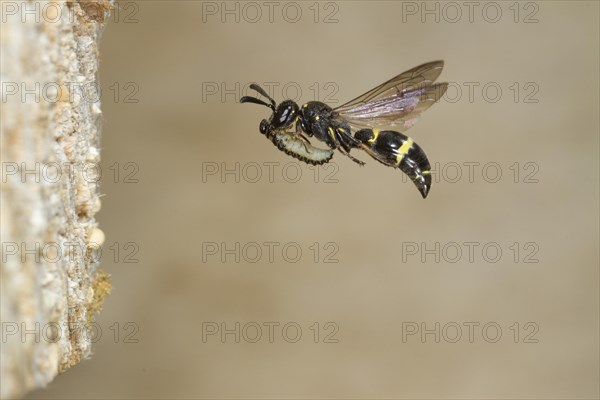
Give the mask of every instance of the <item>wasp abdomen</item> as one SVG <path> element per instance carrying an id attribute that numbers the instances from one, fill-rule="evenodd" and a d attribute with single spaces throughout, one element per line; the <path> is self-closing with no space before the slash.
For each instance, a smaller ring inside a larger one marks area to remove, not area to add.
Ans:
<path id="1" fill-rule="evenodd" d="M 366 149 L 376 159 L 386 165 L 396 168 L 398 168 L 410 178 L 416 186 L 423 198 L 426 198 L 431 186 L 431 167 L 426 155 L 420 146 L 413 141 L 413 139 L 401 133 L 394 131 L 380 131 L 376 129 L 363 129 L 356 132 L 354 136 Z"/>

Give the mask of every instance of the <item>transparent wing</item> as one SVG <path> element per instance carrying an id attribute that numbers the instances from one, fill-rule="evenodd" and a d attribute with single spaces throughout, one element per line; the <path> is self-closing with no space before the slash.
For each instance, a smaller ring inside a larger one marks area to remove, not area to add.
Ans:
<path id="1" fill-rule="evenodd" d="M 399 75 L 345 104 L 335 108 L 339 117 L 358 127 L 376 127 L 380 126 L 393 127 L 399 127 L 404 131 L 418 122 L 419 115 L 442 97 L 447 88 L 447 83 L 432 84 L 440 74 L 443 67 L 443 61 L 435 61 L 414 68 Z"/>

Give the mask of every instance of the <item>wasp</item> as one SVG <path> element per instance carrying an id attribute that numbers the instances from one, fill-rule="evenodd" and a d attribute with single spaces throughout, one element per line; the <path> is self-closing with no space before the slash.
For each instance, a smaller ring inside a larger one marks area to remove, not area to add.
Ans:
<path id="1" fill-rule="evenodd" d="M 361 149 L 374 159 L 387 166 L 399 169 L 410 178 L 425 199 L 431 188 L 431 166 L 423 149 L 411 138 L 389 127 L 405 131 L 415 125 L 419 121 L 420 114 L 440 99 L 447 89 L 448 83 L 435 83 L 443 68 L 443 61 L 434 61 L 416 67 L 402 73 L 335 109 L 322 102 L 312 100 L 300 106 L 292 100 L 286 100 L 278 104 L 259 85 L 253 84 L 249 86 L 269 101 L 246 95 L 240 99 L 240 103 L 254 103 L 269 107 L 272 111 L 271 117 L 260 122 L 259 130 L 281 150 L 293 157 L 313 165 L 328 163 L 336 150 L 348 157 L 361 166 L 366 164 L 349 153 L 354 149 Z M 311 144 L 309 138 L 313 137 L 327 145 L 329 149 L 320 149 Z"/>

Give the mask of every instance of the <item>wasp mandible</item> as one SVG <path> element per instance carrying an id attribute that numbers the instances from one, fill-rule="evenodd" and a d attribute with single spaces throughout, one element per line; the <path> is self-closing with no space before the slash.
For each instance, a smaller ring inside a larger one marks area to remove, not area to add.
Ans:
<path id="1" fill-rule="evenodd" d="M 245 96 L 240 99 L 240 103 L 248 102 L 267 106 L 273 111 L 269 120 L 263 119 L 259 127 L 260 132 L 268 138 L 281 150 L 293 157 L 314 165 L 326 164 L 333 156 L 333 151 L 337 150 L 361 166 L 366 164 L 349 154 L 352 149 L 359 148 L 384 165 L 399 169 L 413 181 L 423 198 L 426 198 L 431 187 L 431 167 L 426 155 L 420 146 L 415 143 L 413 139 L 397 131 L 378 129 L 395 127 L 404 131 L 415 125 L 419 118 L 420 114 L 440 99 L 447 89 L 448 83 L 434 83 L 443 69 L 443 61 L 435 61 L 424 64 L 402 73 L 341 106 L 333 108 L 319 101 L 310 101 L 300 106 L 291 100 L 285 100 L 278 105 L 260 86 L 253 84 L 249 86 L 270 101 L 268 103 L 256 97 Z M 313 147 L 308 137 L 314 137 L 328 145 L 328 149 Z"/>

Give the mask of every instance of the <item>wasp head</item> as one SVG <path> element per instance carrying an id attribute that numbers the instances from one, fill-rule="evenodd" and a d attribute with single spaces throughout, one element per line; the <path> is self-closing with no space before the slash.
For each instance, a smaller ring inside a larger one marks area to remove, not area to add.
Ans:
<path id="1" fill-rule="evenodd" d="M 287 100 L 281 103 L 277 107 L 270 120 L 270 129 L 284 129 L 289 127 L 293 124 L 297 117 L 299 111 L 299 107 L 293 100 Z"/>
<path id="2" fill-rule="evenodd" d="M 291 100 L 287 100 L 277 105 L 275 101 L 259 86 L 253 83 L 250 87 L 258 92 L 269 100 L 269 103 L 254 97 L 249 96 L 245 96 L 240 99 L 240 103 L 244 103 L 248 102 L 263 105 L 269 107 L 273 112 L 269 120 L 263 119 L 260 124 L 259 129 L 262 134 L 268 135 L 273 131 L 290 127 L 294 122 L 297 117 L 299 110 L 298 104 Z"/>

